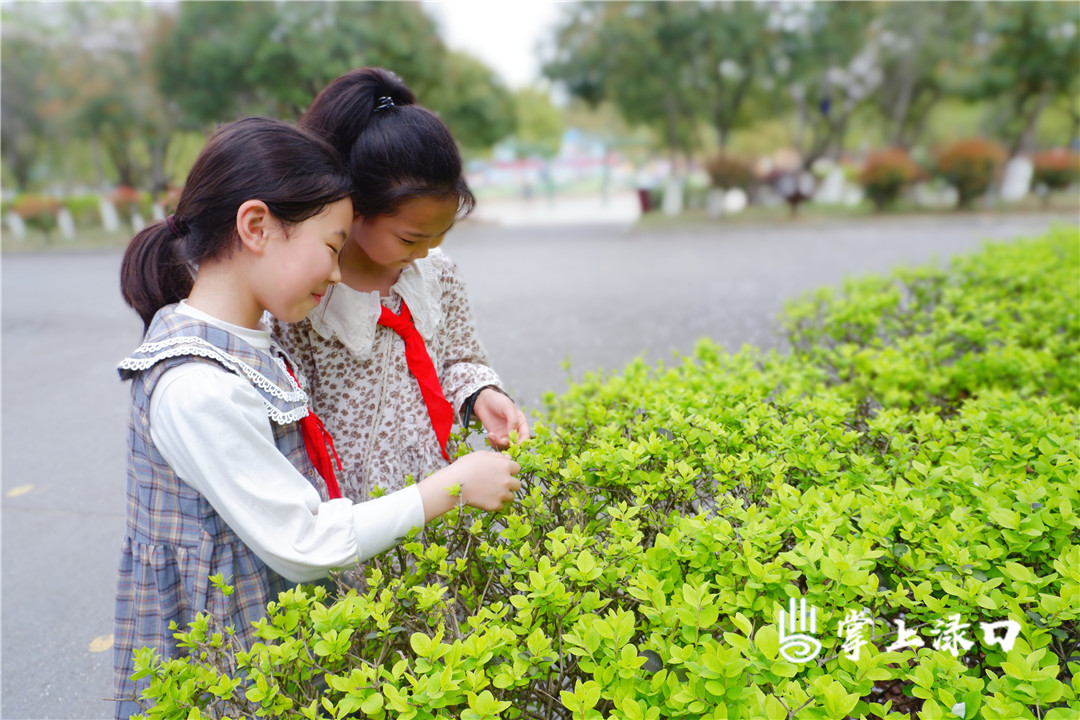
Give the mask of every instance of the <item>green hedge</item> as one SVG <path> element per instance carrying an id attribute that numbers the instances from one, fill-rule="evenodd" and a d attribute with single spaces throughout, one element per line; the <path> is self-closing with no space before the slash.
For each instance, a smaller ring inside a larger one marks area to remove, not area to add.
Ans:
<path id="1" fill-rule="evenodd" d="M 1059 228 L 1043 238 L 995 246 L 953 262 L 949 271 L 924 268 L 850 282 L 840 292 L 822 292 L 787 309 L 790 353 L 728 352 L 706 342 L 674 366 L 633 363 L 618 375 L 589 377 L 549 403 L 533 440 L 516 449 L 525 486 L 512 510 L 500 515 L 453 511 L 412 540 L 370 562 L 364 588 L 336 593 L 309 586 L 285 593 L 270 605 L 254 648 L 238 648 L 212 618 L 200 617 L 182 637 L 193 657 L 163 662 L 146 649 L 138 654 L 137 675 L 151 677 L 147 717 L 398 718 L 892 718 L 1071 718 L 1080 711 L 1077 618 L 1080 607 L 1078 456 L 1080 248 L 1075 228 Z M 816 610 L 818 656 L 804 663 L 780 645 L 780 616 L 793 597 Z M 875 621 L 854 661 L 837 629 L 861 608 Z M 1011 652 L 985 641 L 978 623 L 1010 619 L 1021 627 Z M 934 650 L 949 619 L 967 624 L 965 650 Z M 890 651 L 899 619 L 926 644 Z"/>

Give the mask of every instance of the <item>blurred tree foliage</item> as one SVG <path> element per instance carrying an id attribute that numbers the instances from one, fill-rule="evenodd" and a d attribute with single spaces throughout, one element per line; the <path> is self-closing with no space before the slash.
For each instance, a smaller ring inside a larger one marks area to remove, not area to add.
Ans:
<path id="1" fill-rule="evenodd" d="M 913 3 L 892 3 L 884 8 L 880 19 L 881 25 L 878 35 L 882 81 L 872 99 L 886 128 L 885 137 L 889 145 L 910 149 L 923 134 L 932 109 L 952 91 L 949 78 L 962 61 L 971 37 L 971 29 L 976 21 L 977 9 L 974 4 L 964 2 Z"/>
<path id="2" fill-rule="evenodd" d="M 486 149 L 502 140 L 515 131 L 516 123 L 513 95 L 498 78 L 494 70 L 475 58 L 462 53 L 450 52 L 440 66 L 428 68 L 431 85 L 424 95 L 417 94 L 424 104 L 437 112 L 463 146 L 476 150 Z"/>
<path id="3" fill-rule="evenodd" d="M 208 133 L 219 123 L 255 113 L 295 121 L 318 91 L 334 78 L 355 66 L 375 65 L 392 69 L 414 90 L 420 102 L 440 114 L 463 146 L 484 149 L 510 135 L 516 127 L 514 97 L 491 69 L 467 55 L 449 52 L 440 40 L 434 20 L 415 2 L 191 2 L 164 5 L 141 3 L 5 3 L 3 7 L 3 158 L 19 189 L 25 188 L 50 146 L 86 140 L 104 156 L 96 176 L 99 186 L 109 181 L 164 193 L 171 175 L 182 175 L 187 168 L 167 168 L 170 143 L 182 132 Z"/>
<path id="4" fill-rule="evenodd" d="M 640 2 L 575 3 L 558 28 L 555 56 L 545 64 L 545 75 L 564 84 L 571 94 L 593 104 L 609 99 L 630 122 L 652 125 L 665 139 L 670 152 L 688 152 L 703 145 L 698 129 L 703 124 L 713 129 L 722 152 L 734 128 L 795 110 L 798 120 L 795 143 L 807 146 L 807 155 L 819 157 L 842 132 L 854 108 L 876 87 L 874 58 L 865 45 L 866 29 L 878 10 L 873 4 L 781 4 L 721 2 L 654 3 Z"/>
<path id="5" fill-rule="evenodd" d="M 517 125 L 515 137 L 515 150 L 518 157 L 536 156 L 551 158 L 558 154 L 561 146 L 563 132 L 566 126 L 563 112 L 553 104 L 549 94 L 545 91 L 533 88 L 524 88 L 514 93 L 515 118 Z"/>
<path id="6" fill-rule="evenodd" d="M 829 153 L 840 154 L 843 150 L 846 130 L 854 113 L 881 85 L 882 75 L 878 61 L 877 45 L 874 41 L 875 19 L 880 10 L 879 6 L 871 3 L 815 3 L 780 6 L 772 19 L 779 31 L 776 45 L 782 53 L 774 56 L 773 69 L 777 86 L 786 88 L 795 108 L 797 121 L 793 144 L 801 150 L 805 166 L 809 167 L 819 158 Z"/>
<path id="7" fill-rule="evenodd" d="M 260 2 L 182 3 L 170 29 L 154 51 L 154 63 L 163 93 L 175 101 L 185 116 L 196 123 L 208 124 L 252 114 L 269 114 L 294 121 L 320 89 L 341 73 L 364 64 L 391 68 L 406 81 L 423 101 L 436 85 L 434 69 L 446 60 L 446 50 L 437 42 L 417 42 L 417 38 L 434 38 L 437 32 L 433 21 L 413 3 L 388 3 L 293 2 L 268 4 Z"/>
<path id="8" fill-rule="evenodd" d="M 848 131 L 859 112 L 881 123 L 883 142 L 909 148 L 921 142 L 932 112 L 942 100 L 957 98 L 997 109 L 985 130 L 1010 139 L 1015 149 L 1027 142 L 1043 108 L 1069 97 L 1075 100 L 1079 89 L 1080 5 L 1054 2 L 944 3 L 871 2 L 848 3 L 718 2 L 653 3 L 652 2 L 580 2 L 569 6 L 556 30 L 556 49 L 543 68 L 547 77 L 563 85 L 571 95 L 594 105 L 610 101 L 629 122 L 647 125 L 659 134 L 672 154 L 697 149 L 706 144 L 698 128 L 710 127 L 723 151 L 733 129 L 781 120 L 789 124 L 791 144 L 799 150 L 806 167 L 822 156 L 840 156 L 846 149 Z M 1073 123 L 1071 141 L 1080 127 L 1080 109 L 1075 101 L 1067 107 Z"/>
<path id="9" fill-rule="evenodd" d="M 993 101 L 995 105 L 992 130 L 1007 143 L 1011 155 L 1029 149 L 1036 123 L 1047 106 L 1060 98 L 1072 98 L 1074 109 L 1080 89 L 1080 5 L 1073 3 L 1041 2 L 989 3 L 981 8 L 984 23 L 963 69 L 962 91 L 969 99 Z"/>
<path id="10" fill-rule="evenodd" d="M 103 153 L 115 171 L 118 184 L 129 185 L 151 177 L 160 190 L 164 183 L 164 155 L 175 126 L 163 107 L 152 77 L 145 72 L 146 44 L 143 38 L 153 33 L 151 12 L 145 6 L 94 3 L 47 6 L 25 3 L 4 5 L 3 74 L 3 153 L 20 189 L 25 189 L 33 173 L 63 155 L 72 141 L 81 138 L 92 145 L 100 179 Z"/>
<path id="11" fill-rule="evenodd" d="M 13 175 L 15 188 L 24 189 L 29 185 L 34 161 L 41 138 L 39 125 L 44 109 L 46 89 L 37 82 L 41 69 L 47 67 L 51 59 L 45 49 L 30 40 L 16 37 L 4 39 L 0 46 L 0 89 L 0 147 L 5 162 Z"/>
<path id="12" fill-rule="evenodd" d="M 64 54 L 64 80 L 58 85 L 69 89 L 69 109 L 64 124 L 70 134 L 91 138 L 105 153 L 116 170 L 119 185 L 131 187 L 144 186 L 156 196 L 164 192 L 169 184 L 165 158 L 175 132 L 185 127 L 161 94 L 157 77 L 149 69 L 151 48 L 159 31 L 155 24 L 155 15 L 144 7 L 126 16 L 111 16 L 121 22 L 122 34 L 116 35 L 122 41 L 101 49 L 82 46 L 76 39 L 101 32 L 102 18 L 94 12 L 109 12 L 109 5 L 86 4 L 82 6 L 82 22 L 73 26 L 75 41 Z"/>
<path id="13" fill-rule="evenodd" d="M 995 3 L 642 1 L 565 3 L 543 72 L 573 99 L 617 111 L 626 133 L 607 123 L 598 136 L 609 147 L 637 146 L 643 136 L 678 160 L 731 145 L 733 135 L 755 130 L 773 150 L 780 141 L 797 148 L 806 167 L 822 156 L 841 157 L 850 145 L 867 143 L 867 126 L 873 126 L 873 144 L 901 146 L 925 157 L 928 143 L 957 138 L 937 131 L 944 122 L 964 122 L 966 132 L 1002 141 L 1013 153 L 1034 149 L 1035 141 L 1072 144 L 1080 131 L 1080 6 L 1075 3 L 1009 0 Z M 527 94 L 515 97 L 488 65 L 444 47 L 433 19 L 415 2 L 328 2 L 38 3 L 5 1 L 2 6 L 0 149 L 8 186 L 25 191 L 30 184 L 61 183 L 128 184 L 159 193 L 186 171 L 187 148 L 218 123 L 253 113 L 295 120 L 318 91 L 343 71 L 368 64 L 393 69 L 413 88 L 421 102 L 441 115 L 464 148 L 478 155 L 517 132 L 517 152 L 549 156 L 557 149 L 560 110 Z M 71 172 L 76 153 L 83 165 Z"/>
<path id="14" fill-rule="evenodd" d="M 700 103 L 693 88 L 701 84 L 695 78 L 694 50 L 698 10 L 696 4 L 660 3 L 583 2 L 571 5 L 564 21 L 557 30 L 556 53 L 545 65 L 544 72 L 548 77 L 565 85 L 571 93 L 593 105 L 609 99 L 630 123 L 656 127 L 671 154 L 690 152 L 697 144 L 695 124 L 700 114 Z"/>

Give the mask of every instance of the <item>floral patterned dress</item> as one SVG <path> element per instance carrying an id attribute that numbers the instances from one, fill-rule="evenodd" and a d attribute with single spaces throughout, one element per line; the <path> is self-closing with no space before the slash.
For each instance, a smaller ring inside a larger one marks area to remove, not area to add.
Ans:
<path id="1" fill-rule="evenodd" d="M 299 323 L 272 322 L 275 335 L 306 377 L 313 410 L 322 419 L 333 438 L 345 472 L 339 480 L 343 496 L 359 502 L 368 498 L 375 486 L 391 491 L 402 488 L 410 475 L 417 482 L 446 465 L 418 385 L 406 363 L 403 340 L 392 329 L 377 324 L 383 305 L 400 314 L 402 301 L 408 304 L 416 327 L 425 342 L 445 396 L 459 418 L 464 400 L 483 387 L 501 385 L 478 338 L 467 293 L 453 262 L 438 249 L 404 269 L 387 297 L 375 292 L 359 292 L 342 284 L 335 286 L 316 310 Z"/>

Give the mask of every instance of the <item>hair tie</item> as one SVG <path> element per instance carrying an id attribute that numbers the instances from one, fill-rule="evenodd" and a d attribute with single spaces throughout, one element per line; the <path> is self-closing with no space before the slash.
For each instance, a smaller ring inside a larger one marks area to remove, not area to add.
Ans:
<path id="1" fill-rule="evenodd" d="M 179 236 L 179 233 L 176 219 L 175 214 L 170 214 L 165 220 L 167 226 L 170 232 L 175 236 Z"/>
<path id="2" fill-rule="evenodd" d="M 385 109 L 396 106 L 395 105 L 393 98 L 389 96 L 383 96 L 378 98 L 376 106 L 374 109 L 375 112 Z"/>

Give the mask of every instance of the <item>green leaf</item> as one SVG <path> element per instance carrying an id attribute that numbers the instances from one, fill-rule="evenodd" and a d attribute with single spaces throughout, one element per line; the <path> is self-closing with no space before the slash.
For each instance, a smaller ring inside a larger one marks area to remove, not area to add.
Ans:
<path id="1" fill-rule="evenodd" d="M 872 668 L 866 671 L 863 676 L 867 679 L 875 682 L 890 679 L 892 675 L 891 671 L 885 668 L 877 667 L 879 668 Z"/>
<path id="2" fill-rule="evenodd" d="M 831 717 L 843 718 L 847 716 L 859 701 L 859 697 L 858 693 L 847 693 L 841 683 L 834 681 L 826 688 L 824 695 L 825 707 Z"/>
<path id="3" fill-rule="evenodd" d="M 431 652 L 433 641 L 425 634 L 417 632 L 410 635 L 410 644 L 414 652 L 420 657 L 428 657 Z"/>
<path id="4" fill-rule="evenodd" d="M 799 672 L 799 668 L 796 664 L 783 660 L 777 660 L 772 663 L 770 667 L 770 671 L 775 674 L 782 677 L 793 677 Z"/>
<path id="5" fill-rule="evenodd" d="M 754 643 L 766 658 L 771 660 L 775 660 L 779 651 L 779 638 L 777 629 L 773 626 L 766 626 L 759 629 L 754 636 Z"/>
<path id="6" fill-rule="evenodd" d="M 369 715 L 374 714 L 382 708 L 384 703 L 384 699 L 381 693 L 376 692 L 367 697 L 361 704 L 360 708 L 364 713 Z"/>
<path id="7" fill-rule="evenodd" d="M 1007 561 L 1002 566 L 1002 572 L 1007 576 L 1016 581 L 1030 583 L 1034 583 L 1037 579 L 1030 569 L 1013 561 Z"/>
<path id="8" fill-rule="evenodd" d="M 765 702 L 765 710 L 769 720 L 788 720 L 789 715 L 787 711 L 778 699 L 772 695 L 767 695 Z"/>

